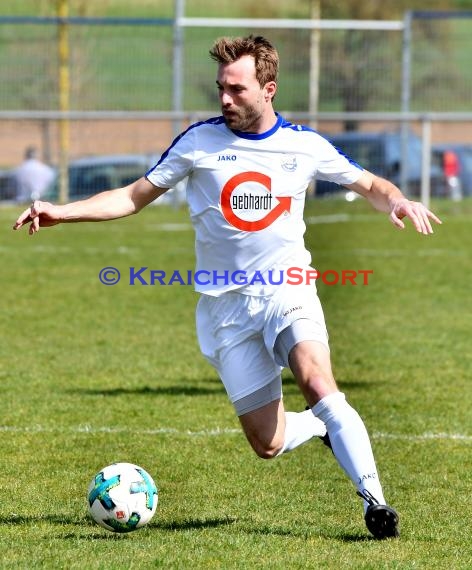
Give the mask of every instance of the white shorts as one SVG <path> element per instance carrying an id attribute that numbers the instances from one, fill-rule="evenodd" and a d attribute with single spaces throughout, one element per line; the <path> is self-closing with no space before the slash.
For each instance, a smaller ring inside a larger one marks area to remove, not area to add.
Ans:
<path id="1" fill-rule="evenodd" d="M 266 297 L 250 296 L 235 292 L 229 292 L 217 297 L 202 295 L 197 305 L 196 313 L 197 333 L 202 353 L 217 370 L 232 404 L 280 378 L 282 369 L 287 364 L 273 352 L 278 334 L 300 318 L 310 320 L 307 336 L 296 341 L 313 340 L 323 343 L 328 349 L 328 336 L 321 304 L 313 285 L 280 285 L 273 295 Z"/>

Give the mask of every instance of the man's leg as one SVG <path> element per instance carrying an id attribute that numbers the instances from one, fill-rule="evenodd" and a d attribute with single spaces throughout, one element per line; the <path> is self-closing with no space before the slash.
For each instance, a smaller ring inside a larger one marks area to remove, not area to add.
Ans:
<path id="1" fill-rule="evenodd" d="M 259 457 L 269 459 L 290 451 L 314 437 L 322 437 L 327 433 L 324 423 L 313 415 L 311 410 L 300 412 L 285 412 L 283 402 L 280 396 L 270 402 L 270 395 L 277 391 L 277 386 L 280 386 L 280 379 L 276 379 L 269 385 L 234 403 L 235 408 L 246 436 L 251 446 Z M 251 407 L 256 408 L 246 412 Z"/>
<path id="2" fill-rule="evenodd" d="M 285 412 L 282 400 L 281 365 L 276 363 L 266 347 L 263 336 L 256 331 L 259 317 L 261 330 L 265 320 L 265 302 L 259 298 L 253 299 L 245 295 L 228 294 L 217 298 L 201 296 L 197 308 L 197 331 L 202 352 L 208 360 L 217 370 L 237 414 L 249 442 L 259 456 L 269 458 L 291 450 L 313 437 L 325 435 L 326 429 L 322 421 L 315 417 L 311 412 Z"/>
<path id="3" fill-rule="evenodd" d="M 333 452 L 338 462 L 357 488 L 359 495 L 363 497 L 366 522 L 369 529 L 378 539 L 398 535 L 398 518 L 394 510 L 386 506 L 368 434 L 364 424 L 358 413 L 346 402 L 344 395 L 338 389 L 332 373 L 329 350 L 322 343 L 314 341 L 301 341 L 290 350 L 288 358 L 290 366 L 305 397 L 314 414 L 325 423 Z"/>

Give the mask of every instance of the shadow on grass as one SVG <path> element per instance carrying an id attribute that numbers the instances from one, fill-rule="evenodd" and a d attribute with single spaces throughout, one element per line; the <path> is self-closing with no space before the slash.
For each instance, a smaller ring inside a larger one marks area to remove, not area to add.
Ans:
<path id="1" fill-rule="evenodd" d="M 18 526 L 34 524 L 43 522 L 58 525 L 71 525 L 82 526 L 90 524 L 88 520 L 81 518 L 73 518 L 67 515 L 54 515 L 50 514 L 36 515 L 1 514 L 0 517 L 0 526 Z"/>
<path id="2" fill-rule="evenodd" d="M 347 378 L 339 378 L 339 376 L 336 380 L 338 387 L 342 390 L 346 390 L 347 394 L 348 393 L 357 389 L 363 389 L 371 387 L 374 383 L 370 380 L 366 380 L 358 379 L 354 380 Z M 283 377 L 283 385 L 286 387 L 297 387 L 297 383 L 293 376 L 288 375 Z M 376 381 L 374 386 L 385 385 L 390 384 L 386 381 Z"/>
<path id="3" fill-rule="evenodd" d="M 147 385 L 133 388 L 120 387 L 105 389 L 96 388 L 65 390 L 68 394 L 75 394 L 89 396 L 118 397 L 125 395 L 143 395 L 166 396 L 197 396 L 220 395 L 226 395 L 225 391 L 221 382 L 218 380 L 216 385 L 209 387 L 201 387 L 185 385 L 163 386 L 152 387 Z M 283 378 L 284 393 L 287 395 L 294 395 L 299 393 L 299 389 L 294 378 Z M 357 382 L 342 381 L 337 383 L 341 389 L 351 390 L 362 389 L 371 384 L 369 382 L 355 381 Z"/>
<path id="4" fill-rule="evenodd" d="M 144 395 L 167 396 L 196 396 L 219 395 L 226 395 L 223 385 L 218 378 L 201 379 L 197 382 L 210 384 L 212 386 L 200 386 L 190 385 L 196 380 L 186 381 L 184 377 L 181 384 L 170 386 L 152 386 L 146 385 L 138 387 L 94 388 L 82 388 L 68 389 L 64 390 L 66 393 L 90 396 L 119 397 L 125 395 Z M 372 382 L 359 380 L 351 381 L 342 379 L 338 381 L 338 386 L 348 392 L 358 389 L 363 389 L 370 386 Z M 300 393 L 297 383 L 293 376 L 284 374 L 282 382 L 286 396 Z"/>
<path id="5" fill-rule="evenodd" d="M 165 522 L 161 521 L 151 522 L 145 527 L 150 530 L 174 532 L 215 528 L 230 525 L 237 521 L 235 518 L 223 518 L 201 519 L 192 519 L 181 521 L 175 521 Z M 132 533 L 115 533 L 109 532 L 104 529 L 91 535 L 83 536 L 83 538 L 97 540 L 111 540 L 122 539 Z M 77 538 L 75 534 L 70 534 L 63 537 L 66 538 Z M 93 527 L 98 528 L 92 523 L 90 523 Z"/>
<path id="6" fill-rule="evenodd" d="M 113 397 L 125 395 L 156 395 L 179 396 L 203 396 L 215 394 L 225 394 L 222 383 L 218 383 L 218 385 L 213 387 L 201 387 L 180 385 L 176 386 L 156 387 L 145 386 L 132 388 L 121 387 L 106 389 L 82 389 L 66 390 L 67 393 L 94 396 L 100 396 Z"/>
<path id="7" fill-rule="evenodd" d="M 314 528 L 312 531 L 288 529 L 283 527 L 268 526 L 264 527 L 247 527 L 243 530 L 249 534 L 259 534 L 267 536 L 273 535 L 278 536 L 303 538 L 301 539 L 319 538 L 329 540 L 336 540 L 347 543 L 364 542 L 374 540 L 373 537 L 365 535 L 365 536 L 356 534 L 337 532 L 331 533 L 324 531 L 317 531 Z"/>
<path id="8" fill-rule="evenodd" d="M 204 528 L 204 529 L 213 528 L 234 524 L 237 520 L 236 518 L 228 517 L 222 518 L 196 519 L 190 519 L 179 521 L 160 522 L 158 521 L 149 523 L 148 527 L 155 528 L 160 530 L 173 531 L 196 530 Z"/>
<path id="9" fill-rule="evenodd" d="M 65 526 L 71 525 L 76 527 L 97 529 L 99 531 L 91 535 L 84 536 L 84 538 L 110 539 L 114 539 L 129 535 L 129 533 L 113 533 L 100 528 L 88 518 L 73 518 L 67 515 L 53 515 L 49 514 L 41 515 L 22 515 L 12 514 L 10 515 L 0 515 L 0 526 L 21 526 L 36 525 L 39 523 L 47 523 L 52 525 Z M 238 519 L 225 516 L 220 518 L 196 519 L 192 519 L 169 521 L 161 521 L 157 520 L 146 525 L 145 528 L 171 532 L 215 528 L 234 524 Z M 62 538 L 77 538 L 76 533 L 69 533 Z"/>
<path id="10" fill-rule="evenodd" d="M 347 392 L 351 391 L 355 391 L 357 389 L 369 389 L 375 385 L 377 387 L 382 385 L 389 386 L 389 381 L 376 380 L 375 383 L 370 380 L 365 380 L 365 381 L 358 379 L 354 380 L 350 379 L 338 378 L 337 381 L 338 386 L 339 386 Z"/>
<path id="11" fill-rule="evenodd" d="M 83 535 L 84 539 L 112 540 L 121 539 L 131 533 L 114 533 L 101 529 L 88 518 L 73 518 L 67 515 L 20 515 L 13 514 L 9 515 L 0 515 L 0 526 L 20 526 L 35 525 L 39 523 L 47 523 L 61 526 L 70 525 L 83 528 L 97 529 L 96 533 Z M 339 532 L 329 533 L 325 531 L 318 532 L 314 529 L 310 531 L 289 529 L 282 526 L 254 526 L 244 524 L 240 530 L 251 535 L 294 537 L 309 539 L 315 537 L 328 540 L 336 540 L 346 543 L 369 542 L 375 540 L 370 536 Z M 146 528 L 150 530 L 174 532 L 216 528 L 233 525 L 239 521 L 234 517 L 220 517 L 222 518 L 191 519 L 168 521 L 157 520 L 148 524 Z M 77 539 L 77 533 L 69 533 L 61 537 Z"/>

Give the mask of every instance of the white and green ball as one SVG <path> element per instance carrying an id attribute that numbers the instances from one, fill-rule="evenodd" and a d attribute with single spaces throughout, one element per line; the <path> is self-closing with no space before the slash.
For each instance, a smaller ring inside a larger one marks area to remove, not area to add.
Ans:
<path id="1" fill-rule="evenodd" d="M 90 515 L 96 523 L 108 530 L 120 533 L 126 533 L 139 529 L 148 523 L 154 515 L 157 507 L 158 499 L 158 490 L 154 481 L 147 471 L 137 465 L 122 462 L 110 465 L 100 470 L 93 478 L 88 489 L 88 503 Z"/>

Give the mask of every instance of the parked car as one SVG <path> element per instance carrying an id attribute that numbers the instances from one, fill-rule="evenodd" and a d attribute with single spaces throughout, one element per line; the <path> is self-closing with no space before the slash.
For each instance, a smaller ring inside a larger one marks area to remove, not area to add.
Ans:
<path id="1" fill-rule="evenodd" d="M 16 188 L 14 179 L 11 170 L 4 170 L 0 172 L 0 200 L 10 201 L 15 199 L 16 193 Z"/>
<path id="2" fill-rule="evenodd" d="M 74 200 L 86 198 L 105 190 L 126 186 L 143 176 L 159 159 L 159 155 L 133 154 L 120 154 L 116 155 L 105 155 L 85 157 L 69 162 L 69 199 Z M 175 206 L 185 201 L 185 181 L 168 191 L 154 202 L 159 205 L 166 204 Z M 57 174 L 55 180 L 43 198 L 47 200 L 57 201 L 59 197 L 59 180 Z"/>
<path id="3" fill-rule="evenodd" d="M 463 196 L 472 196 L 472 145 L 462 144 L 439 144 L 433 146 L 432 151 L 433 155 L 433 159 L 443 170 L 451 197 L 459 199 Z"/>
<path id="4" fill-rule="evenodd" d="M 402 137 L 400 132 L 382 132 L 376 133 L 354 131 L 331 135 L 324 135 L 333 145 L 364 168 L 391 181 L 400 187 L 401 170 Z M 409 133 L 408 140 L 408 148 L 407 189 L 408 195 L 419 197 L 421 186 L 422 142 L 414 133 Z M 441 166 L 432 162 L 431 169 L 431 195 L 436 196 L 443 196 L 448 192 Z M 317 181 L 315 195 L 322 196 L 346 190 L 334 183 L 322 181 Z"/>
<path id="5" fill-rule="evenodd" d="M 106 155 L 86 157 L 74 160 L 69 163 L 69 198 L 72 200 L 84 198 L 93 195 L 102 191 L 125 186 L 144 175 L 151 166 L 157 162 L 158 157 L 150 155 L 132 154 L 122 154 L 120 155 Z M 55 180 L 44 197 L 49 200 L 57 200 L 59 195 L 59 179 L 57 175 Z"/>

